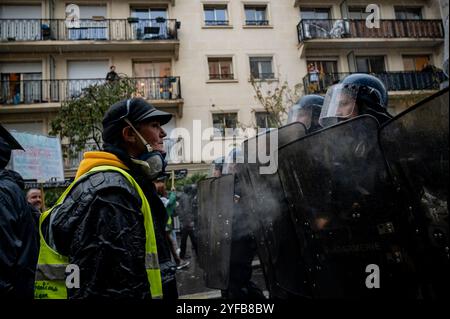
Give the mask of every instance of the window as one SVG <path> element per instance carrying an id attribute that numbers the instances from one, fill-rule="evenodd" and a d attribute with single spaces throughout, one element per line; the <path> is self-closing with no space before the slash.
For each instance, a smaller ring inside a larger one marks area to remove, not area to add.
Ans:
<path id="1" fill-rule="evenodd" d="M 250 57 L 250 66 L 251 76 L 255 79 L 273 79 L 274 75 L 272 67 L 272 57 Z"/>
<path id="2" fill-rule="evenodd" d="M 306 38 L 325 38 L 329 37 L 329 33 L 333 26 L 332 21 L 330 21 L 330 8 L 301 8 L 301 16 L 303 32 L 303 36 Z"/>
<path id="3" fill-rule="evenodd" d="M 246 5 L 244 6 L 246 19 L 245 24 L 248 25 L 257 25 L 255 26 L 268 25 L 268 21 L 266 12 L 268 8 L 264 5 L 258 6 L 254 6 Z"/>
<path id="4" fill-rule="evenodd" d="M 215 135 L 220 137 L 233 136 L 234 132 L 237 127 L 237 113 L 218 113 L 212 115 L 213 119 L 213 124 Z"/>
<path id="5" fill-rule="evenodd" d="M 131 8 L 131 17 L 139 19 L 137 23 L 131 24 L 133 34 L 133 38 L 138 40 L 159 39 L 165 39 L 169 38 L 168 29 L 168 22 L 166 21 L 168 17 L 166 8 L 158 8 Z"/>
<path id="6" fill-rule="evenodd" d="M 171 62 L 133 62 L 133 75 L 136 79 L 137 90 L 141 95 L 147 99 L 170 99 L 174 90 L 173 84 L 170 80 L 171 76 Z"/>
<path id="7" fill-rule="evenodd" d="M 429 65 L 430 60 L 429 56 L 425 55 L 417 55 L 415 56 L 403 56 L 403 60 L 404 68 L 405 71 L 421 71 L 428 65 Z"/>
<path id="8" fill-rule="evenodd" d="M 234 79 L 233 69 L 232 62 L 232 58 L 230 57 L 219 57 L 217 58 L 208 58 L 209 75 L 209 79 L 212 80 L 230 80 Z"/>
<path id="9" fill-rule="evenodd" d="M 132 8 L 132 12 L 131 15 L 132 17 L 136 17 L 143 20 L 147 19 L 151 19 L 162 18 L 167 19 L 167 10 L 164 8 Z"/>
<path id="10" fill-rule="evenodd" d="M 379 56 L 363 57 L 359 56 L 361 57 L 356 57 L 357 72 L 368 73 L 380 73 L 385 72 L 385 67 L 384 58 L 383 56 Z"/>
<path id="11" fill-rule="evenodd" d="M 366 12 L 366 8 L 364 7 L 349 7 L 348 12 L 348 17 L 349 19 L 364 20 L 367 18 L 370 13 L 371 12 Z"/>
<path id="12" fill-rule="evenodd" d="M 68 28 L 68 36 L 70 40 L 107 40 L 109 35 L 108 26 L 108 22 L 105 20 L 98 20 L 100 21 L 93 20 L 93 17 L 106 17 L 107 13 L 107 9 L 106 5 L 79 5 L 80 13 L 80 20 L 77 27 L 77 23 L 72 28 Z"/>
<path id="13" fill-rule="evenodd" d="M 337 73 L 337 61 L 329 61 L 311 60 L 307 60 L 308 72 L 310 69 L 311 65 L 316 69 L 317 69 L 319 73 L 324 74 Z"/>
<path id="14" fill-rule="evenodd" d="M 3 104 L 37 103 L 42 101 L 42 67 L 40 62 L 13 62 L 11 63 L 0 63 L 0 78 L 1 82 L 0 91 L 0 103 Z"/>
<path id="15" fill-rule="evenodd" d="M 206 26 L 225 26 L 229 24 L 227 10 L 227 6 L 225 5 L 205 5 L 204 7 L 205 23 Z"/>
<path id="16" fill-rule="evenodd" d="M 255 116 L 256 124 L 257 128 L 270 128 L 277 127 L 277 124 L 275 120 L 271 114 L 267 112 L 255 112 Z"/>
<path id="17" fill-rule="evenodd" d="M 337 61 L 307 60 L 307 68 L 308 74 L 306 86 L 307 86 L 308 93 L 318 93 L 325 92 L 329 86 L 333 85 L 339 81 L 339 76 L 337 66 Z"/>
<path id="18" fill-rule="evenodd" d="M 301 19 L 330 19 L 330 9 L 328 8 L 300 8 L 301 14 Z"/>
<path id="19" fill-rule="evenodd" d="M 395 13 L 396 19 L 401 20 L 421 20 L 422 18 L 422 12 L 421 8 L 412 8 L 402 7 L 398 7 L 396 8 L 395 9 Z"/>

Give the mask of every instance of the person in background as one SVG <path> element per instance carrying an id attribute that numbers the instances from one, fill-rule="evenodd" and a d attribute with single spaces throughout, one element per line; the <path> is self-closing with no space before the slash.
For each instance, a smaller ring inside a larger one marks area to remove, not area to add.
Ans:
<path id="1" fill-rule="evenodd" d="M 28 204 L 23 193 L 24 187 L 24 182 L 21 176 L 16 172 L 5 168 L 11 157 L 11 153 L 13 149 L 24 150 L 17 140 L 0 124 L 0 297 L 4 298 L 25 299 L 33 299 L 35 273 L 38 255 L 38 246 L 37 236 L 31 235 L 37 233 L 37 226 L 33 218 L 31 208 Z"/>
<path id="2" fill-rule="evenodd" d="M 119 75 L 115 72 L 116 68 L 114 65 L 111 65 L 110 70 L 107 74 L 106 77 L 106 81 L 108 81 L 110 83 L 116 81 L 120 79 Z"/>

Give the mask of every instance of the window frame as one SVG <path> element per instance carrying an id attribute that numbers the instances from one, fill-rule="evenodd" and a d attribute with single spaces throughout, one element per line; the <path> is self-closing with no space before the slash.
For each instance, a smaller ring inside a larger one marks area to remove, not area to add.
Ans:
<path id="1" fill-rule="evenodd" d="M 252 3 L 244 2 L 243 4 L 243 8 L 244 26 L 249 27 L 265 27 L 270 26 L 269 4 L 267 3 Z M 256 19 L 256 13 L 258 8 L 260 8 L 264 9 L 264 20 L 260 20 Z M 248 20 L 247 17 L 247 10 L 254 10 L 254 20 Z"/>
<path id="2" fill-rule="evenodd" d="M 238 113 L 239 112 L 230 110 L 231 111 L 226 110 L 228 111 L 220 112 L 213 112 L 211 113 L 212 125 L 214 132 L 213 136 L 215 137 L 213 138 L 219 138 L 221 139 L 233 137 L 237 136 L 236 131 L 238 128 Z M 226 116 L 231 116 L 229 115 L 234 115 L 235 117 L 234 122 L 235 120 L 235 127 L 226 127 Z M 215 127 L 215 123 L 214 118 L 216 116 L 223 116 L 222 120 L 224 125 L 223 128 L 219 129 Z M 231 135 L 227 135 L 227 129 L 233 129 L 233 134 Z M 220 131 L 220 135 L 216 133 L 218 129 Z"/>
<path id="3" fill-rule="evenodd" d="M 369 66 L 368 64 L 369 69 L 367 73 L 370 74 L 377 74 L 380 72 L 374 72 L 370 69 L 372 69 L 371 59 L 376 58 L 382 58 L 383 60 L 383 71 L 379 71 L 382 72 L 387 72 L 388 68 L 387 69 L 386 56 L 384 55 L 362 55 L 358 56 L 359 55 L 355 56 L 355 61 L 357 68 L 357 72 L 364 72 L 359 70 L 358 69 L 358 59 L 360 58 L 364 58 L 369 61 Z"/>
<path id="4" fill-rule="evenodd" d="M 413 59 L 413 65 L 416 66 L 417 64 L 416 59 L 418 58 L 427 57 L 428 59 L 428 63 L 432 65 L 432 54 L 402 54 L 402 56 L 403 70 L 406 72 L 419 72 L 422 70 L 416 70 L 418 69 L 412 70 L 406 70 L 405 65 L 405 59 L 409 58 L 412 59 Z"/>
<path id="5" fill-rule="evenodd" d="M 249 63 L 250 73 L 250 81 L 253 77 L 253 80 L 259 81 L 272 80 L 276 80 L 274 64 L 274 55 L 249 55 L 248 59 Z M 260 62 L 264 62 L 262 61 L 256 61 L 258 64 L 258 77 L 254 77 L 253 75 L 252 68 L 252 59 L 270 59 L 271 66 L 271 70 L 272 72 L 267 74 L 269 74 L 273 76 L 267 77 L 262 76 L 260 75 L 265 74 L 267 73 L 262 73 L 261 66 Z"/>
<path id="6" fill-rule="evenodd" d="M 231 26 L 230 15 L 228 11 L 228 3 L 211 3 L 207 2 L 202 4 L 203 18 L 203 23 L 204 27 L 209 27 L 207 28 L 216 27 L 229 27 Z M 224 8 L 225 16 L 226 20 L 217 20 L 217 16 L 216 11 L 217 10 L 221 8 Z M 207 20 L 206 11 L 212 8 L 214 11 L 214 20 Z M 214 23 L 207 23 L 207 21 L 210 22 L 214 21 Z M 225 23 L 218 23 L 216 22 L 221 21 Z"/>
<path id="7" fill-rule="evenodd" d="M 234 56 L 223 55 L 216 55 L 212 56 L 207 54 L 206 59 L 207 63 L 207 82 L 226 82 L 233 81 L 233 82 L 237 81 L 236 75 L 235 73 Z M 230 66 L 230 73 L 231 77 L 229 78 L 222 78 L 220 62 L 226 62 L 224 61 L 220 61 L 221 59 L 224 60 L 229 60 Z M 213 78 L 211 77 L 210 68 L 210 62 L 217 62 L 215 61 L 210 61 L 210 59 L 217 59 L 219 64 L 218 69 L 220 73 L 218 74 L 220 78 Z"/>

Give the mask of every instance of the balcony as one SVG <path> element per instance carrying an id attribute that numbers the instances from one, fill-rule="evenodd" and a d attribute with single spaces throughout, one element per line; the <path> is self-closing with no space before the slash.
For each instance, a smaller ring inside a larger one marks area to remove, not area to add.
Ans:
<path id="1" fill-rule="evenodd" d="M 298 40 L 300 44 L 308 48 L 317 49 L 330 48 L 330 46 L 341 49 L 342 48 L 352 49 L 356 48 L 397 47 L 431 47 L 444 42 L 444 28 L 441 20 L 380 20 L 380 28 L 368 28 L 366 25 L 366 20 L 309 19 L 305 19 L 300 21 L 297 26 Z"/>
<path id="2" fill-rule="evenodd" d="M 438 90 L 441 83 L 448 79 L 442 71 L 432 72 L 414 72 L 401 71 L 399 72 L 385 72 L 376 74 L 372 74 L 380 79 L 385 85 L 388 91 L 411 91 L 434 90 Z M 311 81 L 309 73 L 303 78 L 303 82 L 305 90 L 305 94 L 325 94 L 329 87 L 343 79 L 352 73 L 327 73 L 319 75 L 319 81 Z"/>
<path id="3" fill-rule="evenodd" d="M 63 80 L 37 80 L 3 81 L 0 82 L 0 104 L 4 110 L 19 111 L 24 109 L 19 107 L 22 104 L 27 106 L 30 110 L 43 111 L 42 106 L 43 103 L 50 107 L 54 102 L 53 108 L 58 107 L 61 102 L 81 96 L 87 92 L 91 86 L 97 85 L 110 85 L 105 79 L 67 79 Z M 156 106 L 170 108 L 172 107 L 177 109 L 176 111 L 181 112 L 182 101 L 181 92 L 180 77 L 172 76 L 170 77 L 155 77 L 129 78 L 136 87 L 138 95 L 150 101 Z M 42 104 L 35 107 L 32 104 Z"/>
<path id="4" fill-rule="evenodd" d="M 109 51 L 124 49 L 129 50 L 131 44 L 133 50 L 144 51 L 149 49 L 162 51 L 178 49 L 178 30 L 181 24 L 174 19 L 159 18 L 155 19 L 141 19 L 137 18 L 119 19 L 108 19 L 99 18 L 95 19 L 82 19 L 72 22 L 68 22 L 63 19 L 0 19 L 0 43 L 6 45 L 0 45 L 0 52 L 7 50 L 17 52 L 30 51 L 29 44 L 37 47 L 43 52 L 51 52 L 55 50 L 55 46 L 64 52 L 79 51 L 98 51 L 98 46 L 92 46 L 93 43 L 102 45 L 102 50 Z"/>

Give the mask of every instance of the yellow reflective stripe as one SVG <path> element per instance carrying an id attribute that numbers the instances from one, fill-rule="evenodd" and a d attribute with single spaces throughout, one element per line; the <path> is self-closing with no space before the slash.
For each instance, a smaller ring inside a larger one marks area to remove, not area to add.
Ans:
<path id="1" fill-rule="evenodd" d="M 146 253 L 145 258 L 145 265 L 146 269 L 157 269 L 161 268 L 159 266 L 158 255 L 155 253 Z"/>
<path id="2" fill-rule="evenodd" d="M 67 264 L 38 264 L 37 266 L 36 273 L 36 277 L 35 277 L 37 281 L 50 280 L 50 281 L 57 280 L 61 280 L 65 281 L 66 277 L 66 273 L 65 272 Z"/>

